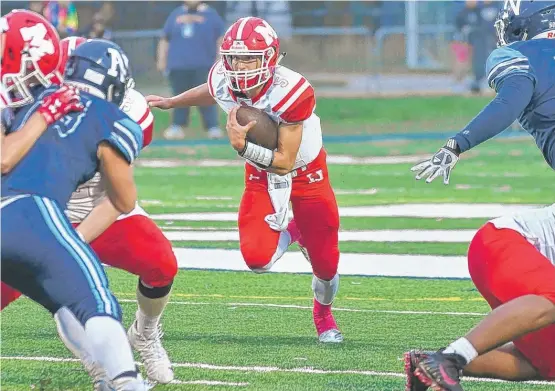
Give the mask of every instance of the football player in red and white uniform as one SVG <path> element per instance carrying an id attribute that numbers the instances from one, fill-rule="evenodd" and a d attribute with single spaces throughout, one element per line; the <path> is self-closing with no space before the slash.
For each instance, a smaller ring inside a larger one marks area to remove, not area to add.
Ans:
<path id="1" fill-rule="evenodd" d="M 160 319 L 169 299 L 171 288 L 178 269 L 177 262 L 171 243 L 144 210 L 138 205 L 128 215 L 121 215 L 107 198 L 101 176 L 98 172 L 90 181 L 78 187 L 67 205 L 66 215 L 90 245 L 103 263 L 129 272 L 138 276 L 137 295 L 138 308 L 135 321 L 129 329 L 128 334 L 131 345 L 141 356 L 149 379 L 154 382 L 165 384 L 171 382 L 174 377 L 169 358 L 161 342 L 162 333 Z M 120 107 L 129 117 L 140 125 L 144 134 L 143 148 L 149 145 L 153 138 L 154 117 L 144 96 L 135 89 L 129 89 Z M 61 41 L 62 51 L 59 73 L 63 74 L 65 64 L 73 49 L 85 40 L 78 37 L 69 37 Z"/>
<path id="2" fill-rule="evenodd" d="M 135 321 L 128 331 L 128 336 L 132 345 L 140 354 L 146 368 L 148 377 L 151 381 L 164 384 L 172 381 L 174 376 L 168 356 L 161 342 L 162 333 L 160 323 L 160 318 L 168 300 L 174 278 L 177 273 L 177 261 L 170 243 L 144 210 L 138 205 L 128 215 L 121 215 L 107 198 L 101 176 L 98 172 L 92 179 L 77 188 L 67 206 L 66 214 L 83 239 L 89 243 L 103 263 L 129 272 L 139 276 L 137 291 L 138 308 Z M 152 141 L 154 117 L 143 95 L 134 89 L 129 89 L 121 106 L 122 110 L 142 127 L 144 135 L 143 149 Z M 79 37 L 68 37 L 61 41 L 62 55 L 55 81 L 61 82 L 65 64 L 74 48 L 87 40 Z M 19 297 L 20 293 L 8 287 L 2 286 L 2 308 Z"/>
<path id="3" fill-rule="evenodd" d="M 453 342 L 446 348 L 435 353 L 411 351 L 405 354 L 405 363 L 408 377 L 407 390 L 427 390 L 426 385 L 434 384 L 433 389 L 450 390 L 461 390 L 460 375 L 487 377 L 517 381 L 538 379 L 555 380 L 555 275 L 555 204 L 549 207 L 531 210 L 491 220 L 477 231 L 468 249 L 468 265 L 471 278 L 480 293 L 488 303 L 493 311 L 464 336 Z"/>
<path id="4" fill-rule="evenodd" d="M 238 19 L 226 32 L 221 47 L 222 58 L 213 65 L 206 83 L 171 98 L 152 96 L 146 97 L 151 106 L 166 109 L 175 107 L 198 106 L 216 103 L 228 114 L 227 130 L 231 145 L 245 160 L 245 188 L 239 211 L 240 250 L 246 263 L 254 272 L 266 272 L 284 253 L 291 243 L 298 241 L 311 263 L 314 275 L 313 279 L 314 303 L 313 317 L 320 341 L 328 343 L 342 342 L 343 338 L 332 315 L 331 306 L 338 290 L 339 278 L 337 272 L 339 256 L 338 241 L 339 218 L 336 200 L 329 179 L 319 117 L 314 113 L 315 105 L 314 89 L 302 75 L 279 64 L 281 57 L 279 40 L 275 31 L 265 20 L 253 16 Z M 262 110 L 279 124 L 278 150 L 273 151 L 246 141 L 246 134 L 255 123 L 242 126 L 237 123 L 236 112 L 241 105 L 248 105 Z M 287 214 L 290 200 L 295 218 L 288 225 Z"/>
<path id="5" fill-rule="evenodd" d="M 23 10 L 15 10 L 0 19 L 0 41 L 1 75 L 0 91 L 1 129 L 0 137 L 2 141 L 1 168 L 3 174 L 9 172 L 29 150 L 35 142 L 51 123 L 71 111 L 79 111 L 83 109 L 79 101 L 79 92 L 74 88 L 65 87 L 54 95 L 52 101 L 59 100 L 59 104 L 51 107 L 43 103 L 39 109 L 17 133 L 5 135 L 5 131 L 9 129 L 13 115 L 13 109 L 26 104 L 33 100 L 29 90 L 32 85 L 50 86 L 53 73 L 56 69 L 58 63 L 60 51 L 59 46 L 59 38 L 56 31 L 42 16 L 32 12 Z M 43 40 L 38 42 L 35 46 L 31 45 L 23 51 L 26 37 L 30 38 L 39 27 L 43 33 Z"/>

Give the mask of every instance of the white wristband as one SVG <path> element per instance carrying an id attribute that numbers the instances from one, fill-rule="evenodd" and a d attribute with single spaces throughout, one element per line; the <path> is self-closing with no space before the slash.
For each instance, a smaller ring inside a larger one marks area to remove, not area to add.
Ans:
<path id="1" fill-rule="evenodd" d="M 253 143 L 246 141 L 245 147 L 240 154 L 242 157 L 260 165 L 265 168 L 270 167 L 273 161 L 274 157 L 274 152 L 268 149 Z"/>

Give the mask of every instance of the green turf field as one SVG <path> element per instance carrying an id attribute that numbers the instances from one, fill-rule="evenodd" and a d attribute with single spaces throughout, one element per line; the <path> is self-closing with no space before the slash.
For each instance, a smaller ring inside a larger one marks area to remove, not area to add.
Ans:
<path id="1" fill-rule="evenodd" d="M 357 390 L 390 391 L 404 390 L 402 353 L 410 348 L 438 349 L 466 332 L 489 311 L 469 279 L 426 278 L 426 265 L 434 261 L 440 277 L 457 277 L 464 268 L 468 237 L 497 211 L 526 204 L 551 204 L 555 190 L 554 173 L 546 164 L 530 138 L 492 140 L 463 157 L 455 169 L 449 187 L 438 181 L 428 185 L 413 180 L 410 162 L 397 163 L 393 158 L 410 157 L 414 160 L 441 147 L 442 140 L 384 141 L 373 143 L 328 143 L 331 180 L 337 194 L 341 216 L 341 266 L 347 271 L 342 278 L 335 314 L 346 340 L 342 346 L 323 346 L 317 343 L 311 315 L 311 276 L 306 273 L 275 273 L 257 275 L 241 271 L 235 217 L 243 186 L 242 166 L 233 151 L 225 145 L 149 147 L 135 171 L 141 202 L 172 241 L 181 266 L 190 269 L 180 270 L 164 320 L 165 343 L 175 367 L 177 383 L 158 387 L 154 390 Z M 2 312 L 2 390 L 91 390 L 85 371 L 72 358 L 58 338 L 50 315 L 25 298 L 20 300 Z M 126 327 L 134 317 L 136 278 L 116 270 L 108 270 L 112 287 L 122 304 Z M 554 390 L 555 384 L 490 383 L 483 380 L 466 381 L 465 391 Z M 310 270 L 295 246 L 275 267 L 282 271 Z M 205 159 L 214 159 L 215 167 L 204 167 Z M 400 266 L 394 271 L 383 269 L 392 262 Z M 450 233 L 446 241 L 432 230 Z M 351 157 L 350 164 L 338 164 L 339 158 Z M 432 241 L 417 235 L 426 231 Z M 152 167 L 153 158 L 163 167 Z M 377 101 L 384 111 L 386 101 Z M 376 162 L 369 157 L 386 158 Z M 321 115 L 332 121 L 333 115 Z M 229 269 L 233 271 L 197 269 Z M 218 249 L 230 249 L 222 254 Z"/>
<path id="2" fill-rule="evenodd" d="M 412 97 L 380 99 L 353 99 L 317 98 L 316 113 L 321 117 L 324 133 L 329 134 L 354 134 L 377 133 L 436 131 L 458 129 L 479 112 L 491 98 L 485 97 L 469 97 L 448 96 L 444 97 Z M 197 109 L 192 109 L 191 127 L 187 133 L 187 138 L 197 138 L 203 136 L 200 116 Z M 156 129 L 158 133 L 169 125 L 170 117 L 169 112 L 160 111 L 156 112 Z M 226 118 L 220 109 L 220 122 L 224 127 Z"/>

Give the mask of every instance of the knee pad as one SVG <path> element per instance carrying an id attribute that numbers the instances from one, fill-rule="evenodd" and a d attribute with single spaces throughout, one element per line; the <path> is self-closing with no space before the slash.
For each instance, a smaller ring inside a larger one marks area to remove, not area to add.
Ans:
<path id="1" fill-rule="evenodd" d="M 312 288 L 314 293 L 314 297 L 319 303 L 324 305 L 328 305 L 332 303 L 338 291 L 339 285 L 339 276 L 337 273 L 332 279 L 328 281 L 320 279 L 316 276 L 313 277 Z"/>

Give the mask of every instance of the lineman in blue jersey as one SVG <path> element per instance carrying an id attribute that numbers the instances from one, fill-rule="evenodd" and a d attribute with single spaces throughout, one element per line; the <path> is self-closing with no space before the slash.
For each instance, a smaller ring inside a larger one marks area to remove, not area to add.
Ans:
<path id="1" fill-rule="evenodd" d="M 1 251 L 2 281 L 13 287 L 43 306 L 53 314 L 63 310 L 68 311 L 78 320 L 87 339 L 86 350 L 104 371 L 113 388 L 103 388 L 97 384 L 95 389 L 146 390 L 146 385 L 136 370 L 131 349 L 121 322 L 121 309 L 108 287 L 107 278 L 100 263 L 89 246 L 82 241 L 65 216 L 63 210 L 74 190 L 100 170 L 108 182 L 107 193 L 114 206 L 124 214 L 135 208 L 136 190 L 130 165 L 139 154 L 143 135 L 141 128 L 118 108 L 132 82 L 126 56 L 117 45 L 105 40 L 90 40 L 78 47 L 69 60 L 66 69 L 66 81 L 81 90 L 82 112 L 68 114 L 49 126 L 28 153 L 2 180 L 1 219 Z M 36 103 L 23 108 L 16 115 L 12 125 L 15 130 L 24 124 L 40 106 L 40 101 L 56 91 L 56 87 L 46 89 L 37 98 Z M 70 333 L 62 333 L 67 338 L 72 337 Z M 71 345 L 71 340 L 63 342 Z"/>
<path id="2" fill-rule="evenodd" d="M 555 307 L 552 299 L 545 295 L 539 283 L 526 284 L 534 274 L 549 262 L 545 253 L 552 243 L 553 232 L 546 228 L 549 218 L 534 214 L 529 223 L 519 218 L 505 223 L 503 219 L 492 226 L 492 237 L 474 239 L 469 250 L 469 259 L 473 281 L 488 281 L 476 283 L 484 297 L 491 293 L 487 300 L 496 309 L 463 337 L 434 353 L 409 351 L 405 358 L 405 369 L 407 373 L 407 391 L 424 391 L 429 387 L 439 391 L 463 391 L 460 381 L 461 375 L 482 376 L 518 381 L 542 378 L 553 380 L 553 347 L 555 342 L 550 334 L 531 334 L 543 331 L 555 323 Z M 495 24 L 500 46 L 490 56 L 487 63 L 488 82 L 498 95 L 464 130 L 448 141 L 446 145 L 429 160 L 412 168 L 418 172 L 417 179 L 428 176 L 427 183 L 442 174 L 447 185 L 451 170 L 457 162 L 459 154 L 503 131 L 517 116 L 524 129 L 532 135 L 550 166 L 555 167 L 555 59 L 555 1 L 507 0 Z M 496 265 L 495 246 L 501 247 L 499 253 L 503 260 L 507 249 L 499 245 L 499 238 L 512 227 L 525 238 L 523 242 L 527 247 L 534 238 L 534 246 L 530 246 L 532 253 L 541 248 L 542 259 L 536 264 L 525 256 L 519 261 L 533 265 L 516 279 Z M 552 268 L 547 266 L 547 271 L 541 281 L 551 288 Z M 514 293 L 521 290 L 529 293 L 517 297 L 503 296 L 503 291 Z M 539 234 L 529 235 L 528 227 L 538 227 Z M 471 258 L 470 252 L 484 254 L 484 258 Z M 538 246 L 543 234 L 546 238 L 546 245 Z M 488 267 L 475 267 L 477 263 Z M 490 274 L 497 274 L 497 278 L 491 278 Z"/>
<path id="3" fill-rule="evenodd" d="M 418 173 L 415 179 L 427 178 L 426 182 L 430 184 L 437 176 L 442 176 L 445 184 L 449 183 L 450 174 L 457 162 L 460 154 L 497 135 L 507 128 L 517 119 L 521 125 L 535 140 L 545 159 L 550 166 L 555 169 L 555 1 L 507 0 L 501 14 L 496 23 L 499 47 L 490 54 L 486 65 L 489 85 L 497 92 L 496 97 L 460 132 L 452 138 L 430 159 L 415 165 L 411 170 Z"/>

